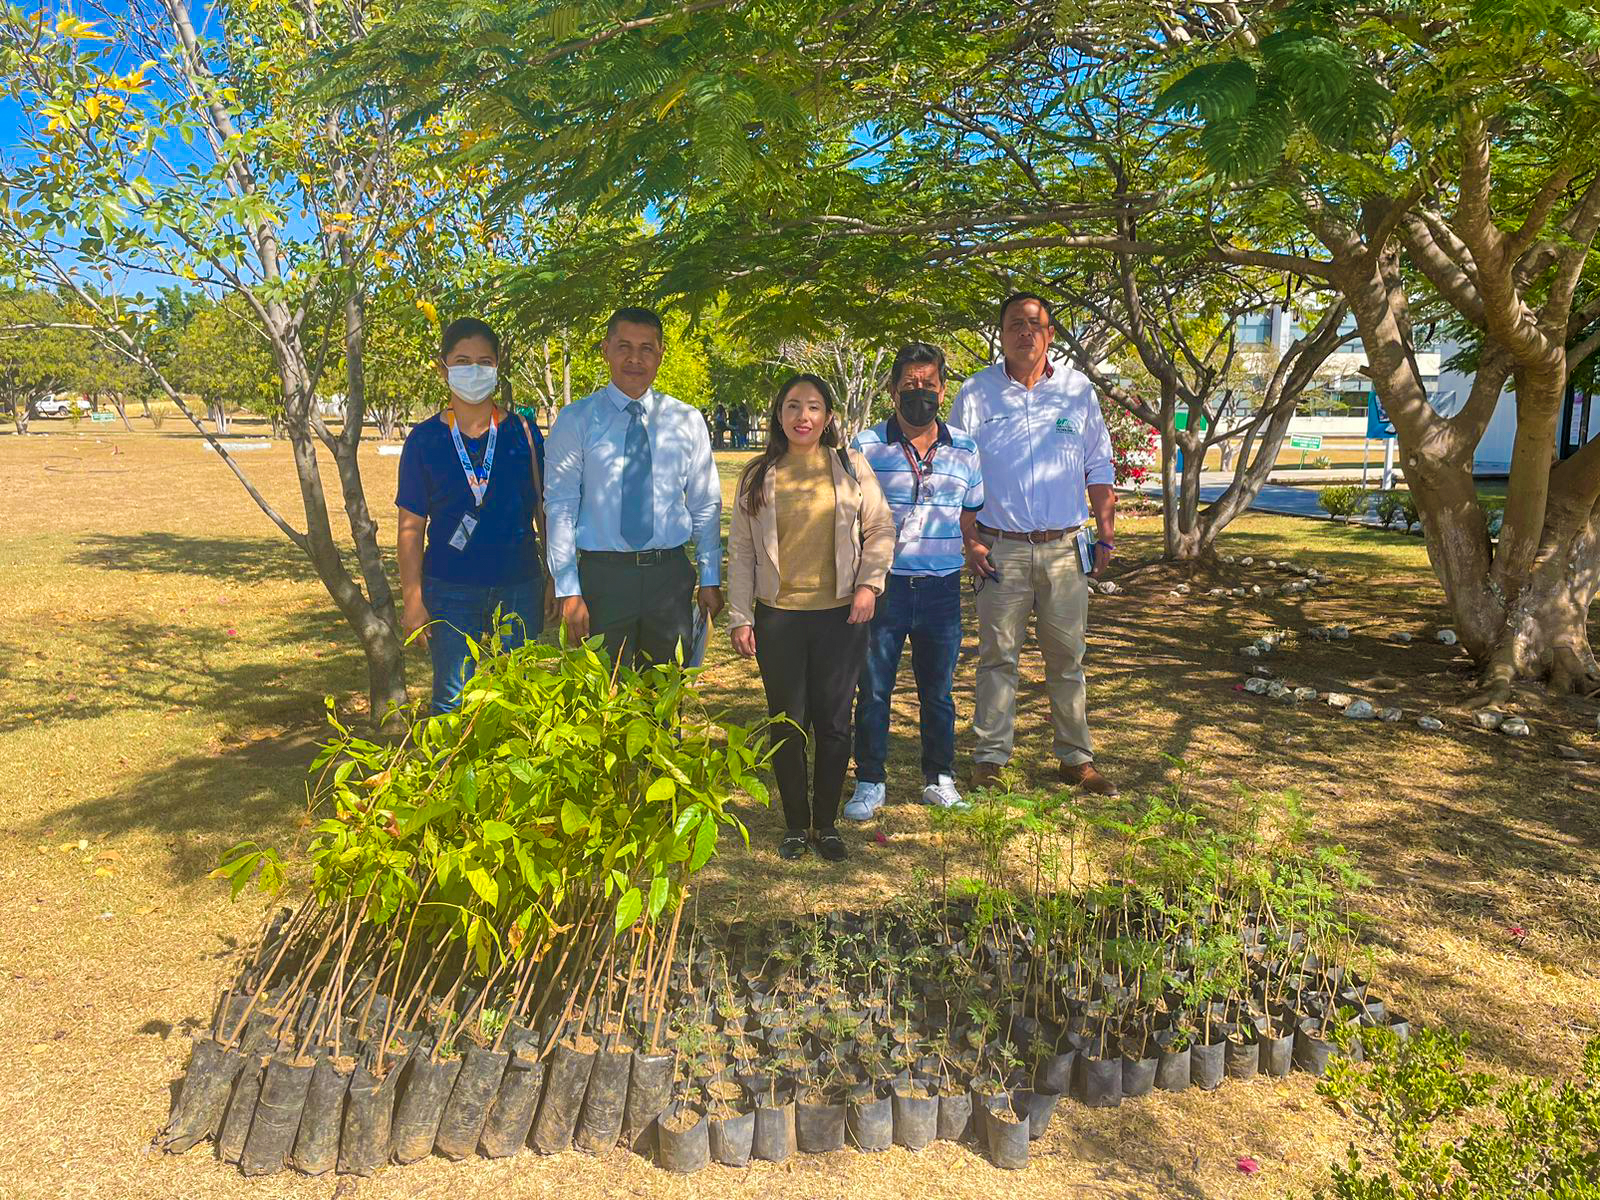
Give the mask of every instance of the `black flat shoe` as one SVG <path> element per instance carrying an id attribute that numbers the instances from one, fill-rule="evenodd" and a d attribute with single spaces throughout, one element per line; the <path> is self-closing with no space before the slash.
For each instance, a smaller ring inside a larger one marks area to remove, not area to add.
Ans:
<path id="1" fill-rule="evenodd" d="M 805 856 L 809 848 L 805 833 L 791 833 L 786 834 L 779 843 L 778 854 L 780 858 L 789 861 L 794 861 Z"/>
<path id="2" fill-rule="evenodd" d="M 840 862 L 847 858 L 847 851 L 845 843 L 837 830 L 827 830 L 818 832 L 816 841 L 817 853 L 824 860 L 830 862 Z"/>

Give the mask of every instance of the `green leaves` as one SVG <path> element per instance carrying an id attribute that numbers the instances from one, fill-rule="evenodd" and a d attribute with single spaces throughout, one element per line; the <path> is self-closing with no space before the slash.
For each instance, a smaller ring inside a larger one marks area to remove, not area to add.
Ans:
<path id="1" fill-rule="evenodd" d="M 1207 121 L 1240 120 L 1255 103 L 1258 89 L 1256 71 L 1247 63 L 1238 59 L 1215 63 L 1204 63 L 1195 67 L 1162 92 L 1156 102 L 1155 113 L 1159 115 L 1166 112 L 1193 113 Z"/>
<path id="2" fill-rule="evenodd" d="M 479 664 L 459 714 L 421 720 L 395 748 L 362 741 L 345 730 L 319 754 L 320 797 L 332 810 L 316 824 L 309 851 L 321 899 L 331 905 L 376 886 L 375 917 L 405 925 L 437 953 L 462 938 L 479 972 L 489 973 L 507 958 L 544 954 L 591 929 L 616 938 L 644 921 L 670 920 L 689 881 L 717 852 L 722 825 L 743 829 L 725 808 L 736 787 L 760 790 L 755 774 L 771 756 L 762 727 L 719 726 L 703 718 L 678 666 L 617 674 L 587 646 L 563 650 L 531 643 L 504 654 L 496 634 L 479 646 Z M 226 876 L 240 887 L 256 863 L 247 846 L 225 862 Z"/>
<path id="3" fill-rule="evenodd" d="M 1290 23 L 1261 37 L 1253 57 L 1198 63 L 1158 95 L 1154 111 L 1193 114 L 1201 121 L 1198 145 L 1209 166 L 1225 179 L 1240 180 L 1271 171 L 1287 152 L 1292 133 L 1298 124 L 1327 146 L 1339 150 L 1381 146 L 1388 131 L 1390 95 L 1350 46 L 1337 40 L 1319 23 Z"/>
<path id="4" fill-rule="evenodd" d="M 260 892 L 274 896 L 281 888 L 285 878 L 281 858 L 275 849 L 259 846 L 253 841 L 246 840 L 237 844 L 224 854 L 219 866 L 210 873 L 210 877 L 229 880 L 230 898 L 236 900 L 254 876 Z"/>
<path id="5" fill-rule="evenodd" d="M 707 863 L 715 851 L 718 834 L 718 826 L 712 814 L 707 812 L 702 820 L 695 838 L 693 851 L 688 861 L 688 867 L 691 872 L 697 872 Z"/>
<path id="6" fill-rule="evenodd" d="M 638 888 L 630 887 L 618 898 L 614 921 L 614 934 L 619 935 L 637 921 L 643 909 L 643 898 Z"/>
<path id="7" fill-rule="evenodd" d="M 499 885 L 491 875 L 481 867 L 472 867 L 465 872 L 466 879 L 473 889 L 490 909 L 494 909 L 498 904 L 500 893 Z"/>

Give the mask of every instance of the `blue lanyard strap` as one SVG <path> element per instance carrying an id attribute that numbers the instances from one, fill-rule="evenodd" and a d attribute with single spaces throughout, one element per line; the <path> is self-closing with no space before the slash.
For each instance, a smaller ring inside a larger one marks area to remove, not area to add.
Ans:
<path id="1" fill-rule="evenodd" d="M 493 464 L 497 439 L 498 416 L 491 417 L 482 467 L 474 467 L 468 454 L 456 423 L 451 413 L 446 419 L 459 460 L 475 502 L 475 507 L 481 507 L 485 496 Z"/>

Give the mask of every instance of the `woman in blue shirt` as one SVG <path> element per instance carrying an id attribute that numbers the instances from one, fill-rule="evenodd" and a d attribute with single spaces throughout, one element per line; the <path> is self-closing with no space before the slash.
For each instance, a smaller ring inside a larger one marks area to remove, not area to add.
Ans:
<path id="1" fill-rule="evenodd" d="M 408 635 L 423 629 L 433 665 L 432 713 L 445 713 L 457 707 L 467 674 L 468 638 L 481 641 L 491 630 L 496 608 L 514 627 L 504 647 L 510 649 L 542 631 L 544 584 L 535 521 L 542 503 L 543 439 L 536 426 L 518 413 L 502 410 L 489 399 L 497 392 L 500 342 L 492 328 L 479 319 L 462 317 L 443 330 L 438 368 L 451 393 L 448 408 L 411 428 L 399 465 L 397 550 L 403 601 L 402 625 Z"/>

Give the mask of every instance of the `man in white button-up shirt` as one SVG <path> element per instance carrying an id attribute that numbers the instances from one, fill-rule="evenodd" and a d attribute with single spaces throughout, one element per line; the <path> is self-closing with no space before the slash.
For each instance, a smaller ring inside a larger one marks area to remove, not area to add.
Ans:
<path id="1" fill-rule="evenodd" d="M 1008 297 L 999 309 L 1003 361 L 973 375 L 962 388 L 949 421 L 977 442 L 985 489 L 984 508 L 962 520 L 968 565 L 976 579 L 980 653 L 976 687 L 974 787 L 992 786 L 1012 754 L 1019 655 L 1030 615 L 1035 615 L 1050 699 L 1055 751 L 1064 783 L 1098 794 L 1115 794 L 1115 787 L 1095 768 L 1087 721 L 1083 662 L 1089 578 L 1110 562 L 1114 540 L 1114 477 L 1109 436 L 1089 378 L 1061 362 L 1051 363 L 1052 319 L 1047 302 L 1029 293 Z"/>
<path id="2" fill-rule="evenodd" d="M 660 316 L 646 308 L 622 308 L 611 316 L 602 348 L 611 382 L 561 410 L 546 442 L 546 499 L 549 567 L 569 639 L 601 634 L 610 653 L 628 664 L 670 661 L 680 640 L 688 657 L 697 582 L 699 607 L 711 618 L 721 609 L 721 490 L 704 419 L 698 410 L 652 387 L 664 353 Z M 689 561 L 684 549 L 691 539 L 695 544 L 695 562 Z"/>

